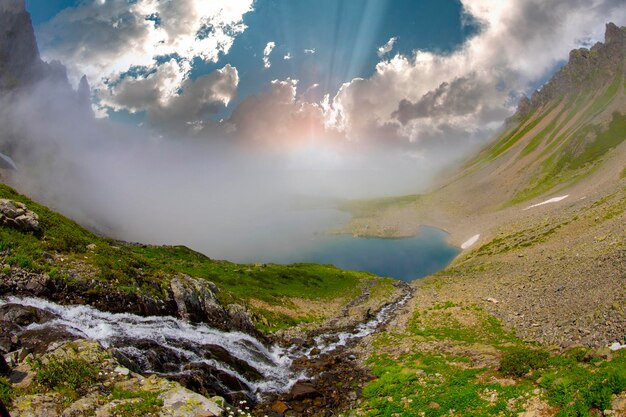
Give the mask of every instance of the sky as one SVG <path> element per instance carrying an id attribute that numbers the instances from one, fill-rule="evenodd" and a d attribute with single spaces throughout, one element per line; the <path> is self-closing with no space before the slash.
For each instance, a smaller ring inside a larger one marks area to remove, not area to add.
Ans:
<path id="1" fill-rule="evenodd" d="M 32 14 L 43 59 L 64 62 L 75 85 L 84 74 L 92 86 L 94 109 L 98 117 L 140 125 L 171 136 L 233 141 L 266 150 L 289 151 L 309 148 L 351 151 L 358 149 L 394 149 L 405 156 L 425 160 L 452 159 L 485 142 L 514 111 L 520 94 L 530 94 L 566 60 L 570 49 L 601 40 L 605 22 L 623 23 L 626 13 L 619 0 L 314 0 L 176 0 L 26 0 Z"/>

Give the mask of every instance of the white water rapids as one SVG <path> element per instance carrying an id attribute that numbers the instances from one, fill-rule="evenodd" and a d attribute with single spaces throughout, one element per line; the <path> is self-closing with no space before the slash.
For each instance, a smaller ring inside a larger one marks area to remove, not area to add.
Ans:
<path id="1" fill-rule="evenodd" d="M 25 330 L 34 330 L 61 327 L 78 337 L 97 341 L 105 348 L 113 347 L 135 358 L 147 352 L 132 346 L 133 341 L 151 341 L 181 357 L 183 362 L 194 363 L 205 363 L 246 383 L 251 389 L 250 394 L 258 396 L 264 393 L 274 393 L 287 392 L 300 379 L 306 375 L 292 371 L 291 364 L 295 358 L 310 355 L 310 350 L 293 346 L 288 349 L 275 345 L 267 347 L 253 336 L 239 332 L 226 332 L 201 324 L 192 324 L 179 319 L 167 316 L 154 316 L 144 317 L 131 314 L 117 314 L 100 311 L 92 307 L 83 305 L 71 305 L 65 306 L 41 299 L 31 298 L 7 297 L 0 300 L 0 304 L 15 304 L 37 308 L 54 314 L 56 318 L 41 324 L 31 324 Z M 410 292 L 397 302 L 388 304 L 369 320 L 355 327 L 352 331 L 323 333 L 315 338 L 316 347 L 323 353 L 328 353 L 340 346 L 345 346 L 349 341 L 362 338 L 375 332 L 380 325 L 384 323 L 395 310 L 405 304 L 410 297 Z M 219 346 L 227 350 L 231 356 L 245 362 L 258 371 L 264 377 L 259 381 L 252 381 L 227 364 L 202 355 L 197 348 L 208 345 Z"/>

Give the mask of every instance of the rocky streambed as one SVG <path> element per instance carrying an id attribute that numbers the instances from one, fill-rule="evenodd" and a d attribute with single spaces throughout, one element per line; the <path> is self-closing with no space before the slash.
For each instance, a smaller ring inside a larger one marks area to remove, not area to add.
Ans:
<path id="1" fill-rule="evenodd" d="M 367 313 L 364 321 L 331 328 L 320 328 L 297 337 L 267 339 L 239 331 L 228 331 L 201 323 L 193 324 L 185 320 L 168 316 L 141 316 L 129 313 L 109 313 L 84 305 L 61 305 L 38 298 L 7 297 L 0 301 L 0 348 L 11 367 L 17 369 L 26 359 L 48 354 L 68 340 L 86 340 L 95 342 L 111 356 L 111 361 L 127 375 L 146 378 L 151 375 L 173 381 L 187 389 L 205 397 L 218 395 L 231 404 L 245 403 L 255 407 L 253 413 L 281 415 L 289 410 L 289 415 L 332 415 L 332 411 L 345 407 L 357 400 L 360 390 L 369 377 L 368 372 L 356 365 L 355 356 L 350 353 L 350 346 L 360 339 L 378 330 L 411 295 L 409 286 L 401 285 L 400 297 L 384 305 L 379 311 Z"/>

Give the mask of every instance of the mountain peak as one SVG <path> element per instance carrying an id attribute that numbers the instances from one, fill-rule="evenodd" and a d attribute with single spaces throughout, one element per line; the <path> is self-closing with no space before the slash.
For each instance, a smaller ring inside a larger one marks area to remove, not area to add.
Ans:
<path id="1" fill-rule="evenodd" d="M 626 28 L 621 28 L 611 22 L 606 24 L 605 37 L 605 45 L 614 44 L 622 44 L 626 43 Z"/>
<path id="2" fill-rule="evenodd" d="M 619 27 L 613 23 L 606 24 L 605 43 L 598 42 L 591 49 L 581 48 L 570 51 L 568 63 L 561 68 L 543 87 L 532 95 L 530 105 L 526 102 L 521 102 L 517 112 L 513 118 L 522 117 L 551 101 L 569 95 L 575 95 L 582 91 L 590 91 L 599 89 L 613 81 L 623 69 L 623 64 L 626 53 L 626 27 Z"/>

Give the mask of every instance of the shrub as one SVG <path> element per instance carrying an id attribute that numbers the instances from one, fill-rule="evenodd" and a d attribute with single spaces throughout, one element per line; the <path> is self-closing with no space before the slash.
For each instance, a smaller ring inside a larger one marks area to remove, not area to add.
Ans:
<path id="1" fill-rule="evenodd" d="M 503 374 L 521 377 L 530 371 L 542 368 L 546 366 L 549 358 L 548 353 L 544 351 L 521 348 L 516 348 L 505 353 L 501 359 L 500 370 Z"/>
<path id="2" fill-rule="evenodd" d="M 79 393 L 97 381 L 98 373 L 98 368 L 92 364 L 83 359 L 67 359 L 63 360 L 51 359 L 45 363 L 39 360 L 34 361 L 34 367 L 37 371 L 36 380 L 39 384 L 47 388 L 65 392 L 69 389 L 75 393 Z"/>
<path id="3" fill-rule="evenodd" d="M 6 405 L 8 405 L 11 403 L 13 395 L 12 390 L 11 383 L 4 377 L 0 377 L 0 401 Z"/>
<path id="4" fill-rule="evenodd" d="M 140 417 L 148 415 L 155 415 L 163 405 L 163 401 L 158 398 L 158 393 L 141 391 L 135 392 L 124 390 L 114 387 L 111 393 L 111 397 L 113 400 L 126 399 L 136 399 L 136 401 L 118 405 L 113 410 L 117 416 L 124 417 Z"/>

